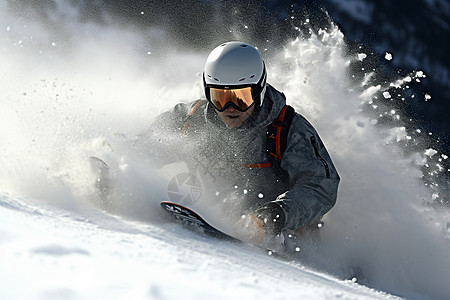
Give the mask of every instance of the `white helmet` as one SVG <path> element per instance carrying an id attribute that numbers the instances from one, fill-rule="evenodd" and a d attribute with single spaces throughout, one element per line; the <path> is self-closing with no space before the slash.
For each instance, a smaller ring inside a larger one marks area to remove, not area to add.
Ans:
<path id="1" fill-rule="evenodd" d="M 207 59 L 203 76 L 205 93 L 208 100 L 212 102 L 211 95 L 211 88 L 228 90 L 245 88 L 250 87 L 252 97 L 254 102 L 262 105 L 266 88 L 266 80 L 267 76 L 264 62 L 259 51 L 249 44 L 237 41 L 233 41 L 222 44 L 214 49 L 210 54 Z"/>

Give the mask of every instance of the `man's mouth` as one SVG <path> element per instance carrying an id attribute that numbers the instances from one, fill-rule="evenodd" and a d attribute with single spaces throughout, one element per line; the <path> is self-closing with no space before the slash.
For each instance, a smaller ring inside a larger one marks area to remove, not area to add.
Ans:
<path id="1" fill-rule="evenodd" d="M 238 116 L 233 116 L 229 115 L 226 117 L 233 119 L 240 117 Z"/>

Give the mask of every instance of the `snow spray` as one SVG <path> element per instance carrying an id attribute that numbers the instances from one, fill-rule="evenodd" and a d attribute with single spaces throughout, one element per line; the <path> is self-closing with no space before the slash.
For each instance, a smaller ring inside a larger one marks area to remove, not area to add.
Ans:
<path id="1" fill-rule="evenodd" d="M 417 296 L 423 294 L 444 297 L 448 292 L 447 288 L 449 256 L 448 212 L 436 212 L 430 206 L 438 195 L 448 198 L 448 190 L 444 187 L 440 189 L 433 185 L 431 189 L 423 182 L 422 164 L 427 164 L 430 150 L 426 148 L 428 144 L 419 136 L 409 136 L 406 132 L 411 131 L 419 133 L 415 124 L 400 121 L 404 116 L 385 103 L 390 96 L 389 90 L 401 86 L 405 89 L 410 84 L 424 75 L 420 72 L 413 72 L 384 86 L 367 84 L 367 78 L 377 71 L 367 66 L 361 80 L 355 81 L 350 67 L 352 63 L 363 61 L 366 56 L 365 51 L 350 53 L 338 28 L 332 25 L 331 30 L 322 30 L 306 39 L 301 37 L 287 44 L 283 53 L 279 54 L 269 66 L 269 79 L 274 85 L 285 92 L 292 105 L 315 125 L 332 157 L 341 177 L 338 200 L 334 209 L 324 218 L 325 226 L 321 229 L 322 239 L 319 245 L 309 250 L 315 252 L 311 265 L 345 276 L 354 276 L 353 279 L 402 295 Z M 433 154 L 441 158 L 427 172 L 448 172 L 443 166 L 448 157 L 444 152 Z M 414 153 L 404 154 L 402 141 L 416 140 L 423 148 Z M 391 121 L 386 125 L 377 124 L 387 116 Z M 365 104 L 376 112 L 365 113 Z M 400 97 L 395 101 L 405 101 Z"/>

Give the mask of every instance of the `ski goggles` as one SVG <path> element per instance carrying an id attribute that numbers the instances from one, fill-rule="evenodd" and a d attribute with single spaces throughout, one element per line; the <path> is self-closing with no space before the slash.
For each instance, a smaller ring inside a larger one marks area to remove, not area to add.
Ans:
<path id="1" fill-rule="evenodd" d="M 253 96 L 252 87 L 248 87 L 238 88 L 230 89 L 232 88 L 217 88 L 211 87 L 207 88 L 207 97 L 211 103 L 218 111 L 222 112 L 231 105 L 238 110 L 244 112 L 250 108 L 255 102 Z"/>

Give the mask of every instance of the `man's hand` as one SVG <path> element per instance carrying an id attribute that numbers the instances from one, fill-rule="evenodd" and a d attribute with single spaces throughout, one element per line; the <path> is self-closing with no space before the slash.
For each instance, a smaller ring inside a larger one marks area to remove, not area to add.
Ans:
<path id="1" fill-rule="evenodd" d="M 256 215 L 263 223 L 264 230 L 266 235 L 273 237 L 280 234 L 285 224 L 286 219 L 285 214 L 283 210 L 280 205 L 274 202 L 268 202 L 261 208 L 256 211 Z"/>
<path id="2" fill-rule="evenodd" d="M 284 212 L 280 206 L 273 202 L 269 202 L 263 207 L 259 209 L 253 214 L 243 215 L 241 220 L 235 224 L 235 231 L 238 238 L 251 243 L 261 245 L 269 239 L 273 238 L 279 234 L 285 225 L 285 216 Z"/>
<path id="3" fill-rule="evenodd" d="M 261 245 L 264 241 L 264 234 L 263 221 L 255 215 L 243 215 L 241 219 L 235 224 L 234 229 L 238 239 L 254 244 Z"/>

